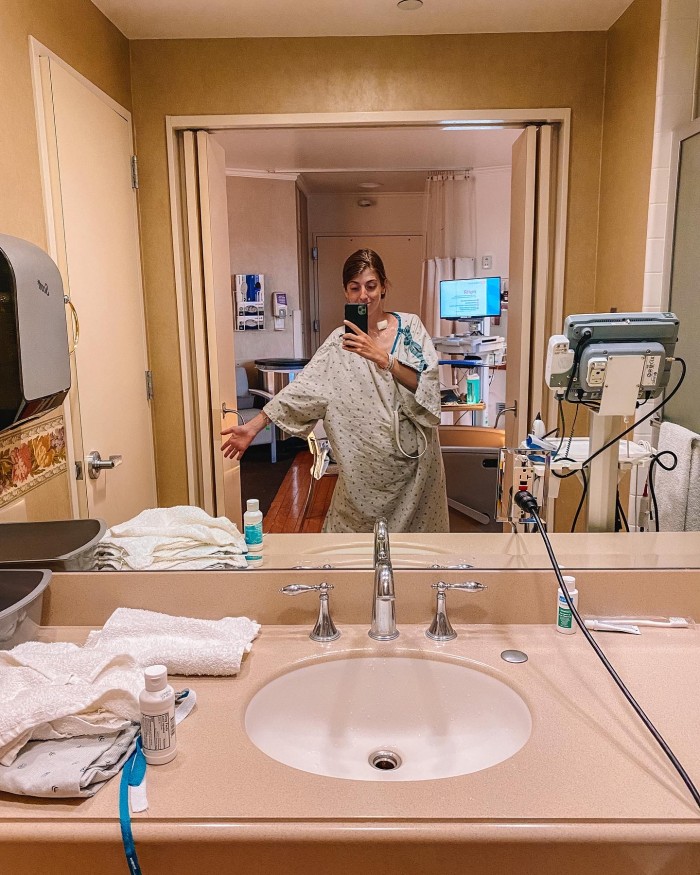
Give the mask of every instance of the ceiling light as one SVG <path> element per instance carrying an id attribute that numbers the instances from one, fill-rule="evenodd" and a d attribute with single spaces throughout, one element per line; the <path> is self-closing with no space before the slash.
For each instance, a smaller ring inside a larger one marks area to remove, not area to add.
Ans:
<path id="1" fill-rule="evenodd" d="M 359 182 L 359 187 L 363 189 L 375 189 L 381 187 L 381 184 L 377 182 Z"/>
<path id="2" fill-rule="evenodd" d="M 406 11 L 417 10 L 423 6 L 423 0 L 400 0 L 397 4 L 398 8 Z"/>

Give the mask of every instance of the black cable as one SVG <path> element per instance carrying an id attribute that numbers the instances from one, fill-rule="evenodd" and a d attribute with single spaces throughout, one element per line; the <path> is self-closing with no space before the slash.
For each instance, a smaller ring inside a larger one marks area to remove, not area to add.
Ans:
<path id="1" fill-rule="evenodd" d="M 604 445 L 582 463 L 582 468 L 589 465 L 592 460 L 616 443 L 627 434 L 652 416 L 673 398 L 681 386 L 685 378 L 687 371 L 687 367 L 685 362 L 682 358 L 678 357 L 673 360 L 678 361 L 682 367 L 682 373 L 676 385 L 666 398 L 659 404 L 641 418 L 634 422 L 617 436 Z M 577 470 L 573 470 L 565 474 L 556 475 L 561 479 L 565 479 L 577 473 Z"/>
<path id="2" fill-rule="evenodd" d="M 574 619 L 589 643 L 621 691 L 675 768 L 691 794 L 696 804 L 700 809 L 700 794 L 685 769 L 644 711 L 631 694 L 583 622 L 570 596 L 548 537 L 539 516 L 537 502 L 528 491 L 521 491 L 515 494 L 515 500 L 519 507 L 531 514 L 542 537 L 560 588 Z"/>
<path id="3" fill-rule="evenodd" d="M 653 508 L 653 516 L 655 523 L 656 531 L 659 532 L 659 522 L 658 507 L 654 482 L 654 465 L 657 464 L 666 471 L 671 471 L 676 468 L 678 461 L 676 454 L 670 450 L 665 450 L 652 456 L 647 479 L 649 486 L 649 490 Z M 661 457 L 669 454 L 673 460 L 668 466 L 660 461 Z"/>
<path id="4" fill-rule="evenodd" d="M 619 518 L 620 525 L 624 525 L 626 532 L 629 532 L 629 525 L 620 500 L 619 491 L 616 491 L 616 514 Z M 616 531 L 620 530 L 616 526 Z"/>
<path id="5" fill-rule="evenodd" d="M 588 479 L 584 468 L 580 470 L 583 480 L 583 488 L 581 496 L 571 527 L 570 532 L 573 533 L 575 529 L 578 519 L 586 498 L 588 487 Z"/>

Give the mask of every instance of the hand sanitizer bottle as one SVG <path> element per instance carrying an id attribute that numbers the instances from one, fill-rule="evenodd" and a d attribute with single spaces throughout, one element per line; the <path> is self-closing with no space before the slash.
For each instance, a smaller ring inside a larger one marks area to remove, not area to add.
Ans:
<path id="1" fill-rule="evenodd" d="M 259 508 L 259 499 L 247 499 L 247 509 L 243 516 L 244 530 L 245 539 L 248 550 L 246 557 L 247 565 L 253 566 L 262 564 L 263 558 L 262 554 L 263 550 L 263 515 Z"/>
<path id="2" fill-rule="evenodd" d="M 140 693 L 139 700 L 141 715 L 141 736 L 143 753 L 148 764 L 161 764 L 169 762 L 175 757 L 177 752 L 175 722 L 175 696 L 173 688 L 168 684 L 167 669 L 165 665 L 155 665 L 146 668 L 144 672 L 145 689 Z"/>
<path id="3" fill-rule="evenodd" d="M 574 634 L 577 627 L 570 609 L 560 586 L 557 592 L 557 614 L 556 627 L 557 631 L 566 634 Z M 574 576 L 563 576 L 563 580 L 574 607 L 578 608 L 578 591 L 576 587 L 576 582 Z"/>

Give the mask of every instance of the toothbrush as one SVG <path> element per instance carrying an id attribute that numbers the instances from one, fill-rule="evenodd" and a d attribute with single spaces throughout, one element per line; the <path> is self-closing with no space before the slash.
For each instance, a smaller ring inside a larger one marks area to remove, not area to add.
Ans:
<path id="1" fill-rule="evenodd" d="M 620 617 L 602 617 L 596 619 L 596 622 L 602 622 L 606 624 L 632 624 L 639 626 L 667 628 L 687 628 L 690 624 L 685 618 L 679 617 L 674 617 L 654 619 L 650 618 Z"/>
<path id="2" fill-rule="evenodd" d="M 637 635 L 641 634 L 638 626 L 634 625 L 619 623 L 615 623 L 604 620 L 593 620 L 587 619 L 583 621 L 587 629 L 598 631 L 603 631 L 627 633 Z"/>

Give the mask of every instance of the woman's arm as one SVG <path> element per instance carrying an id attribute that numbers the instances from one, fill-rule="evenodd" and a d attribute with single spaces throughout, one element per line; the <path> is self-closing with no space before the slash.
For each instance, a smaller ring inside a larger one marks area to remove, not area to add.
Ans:
<path id="1" fill-rule="evenodd" d="M 228 439 L 223 443 L 221 448 L 225 457 L 240 460 L 242 456 L 258 433 L 264 429 L 271 421 L 268 417 L 262 410 L 257 416 L 244 425 L 239 425 L 226 429 L 221 432 L 222 435 L 230 435 Z"/>

